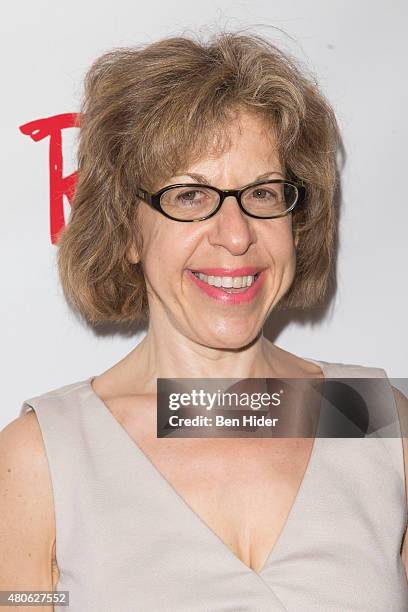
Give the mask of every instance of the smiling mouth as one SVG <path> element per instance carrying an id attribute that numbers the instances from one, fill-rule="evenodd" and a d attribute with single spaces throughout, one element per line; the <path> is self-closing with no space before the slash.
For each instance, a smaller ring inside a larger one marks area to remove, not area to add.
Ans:
<path id="1" fill-rule="evenodd" d="M 190 270 L 194 276 L 209 285 L 218 288 L 227 293 L 243 293 L 258 279 L 260 272 L 255 273 L 254 275 L 232 276 L 216 276 L 206 275 L 200 272 Z"/>

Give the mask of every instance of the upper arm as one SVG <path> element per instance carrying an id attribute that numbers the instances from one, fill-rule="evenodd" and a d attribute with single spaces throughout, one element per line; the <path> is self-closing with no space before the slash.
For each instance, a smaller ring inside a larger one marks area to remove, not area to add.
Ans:
<path id="1" fill-rule="evenodd" d="M 406 501 L 408 506 L 408 399 L 399 389 L 392 387 L 397 408 L 401 431 L 403 447 L 405 474 L 405 481 Z M 405 566 L 406 573 L 408 579 L 408 539 L 407 530 L 405 533 L 401 552 L 401 556 Z"/>
<path id="2" fill-rule="evenodd" d="M 53 498 L 47 460 L 40 428 L 35 413 L 30 411 L 7 425 L 0 433 L 0 590 L 53 590 L 52 560 L 55 543 L 55 528 Z M 49 606 L 35 609 L 51 610 Z"/>

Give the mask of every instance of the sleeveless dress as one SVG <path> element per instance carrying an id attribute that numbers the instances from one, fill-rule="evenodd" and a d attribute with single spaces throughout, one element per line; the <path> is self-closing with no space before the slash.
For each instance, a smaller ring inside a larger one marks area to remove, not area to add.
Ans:
<path id="1" fill-rule="evenodd" d="M 408 610 L 408 585 L 400 551 L 407 522 L 402 439 L 398 438 L 316 438 L 305 474 L 285 524 L 263 567 L 257 572 L 247 567 L 187 504 L 126 432 L 92 388 L 91 377 L 26 400 L 22 404 L 20 415 L 32 409 L 36 412 L 44 442 L 53 490 L 56 527 L 56 556 L 60 574 L 56 589 L 69 591 L 69 607 L 55 606 L 55 612 L 230 612 L 404 612 Z M 307 359 L 322 369 L 325 378 L 386 378 L 385 370 Z"/>

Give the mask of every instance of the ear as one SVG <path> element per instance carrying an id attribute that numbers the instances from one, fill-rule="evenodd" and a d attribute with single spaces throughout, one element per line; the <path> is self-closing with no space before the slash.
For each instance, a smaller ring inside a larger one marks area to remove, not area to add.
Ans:
<path id="1" fill-rule="evenodd" d="M 128 249 L 126 254 L 127 258 L 130 263 L 136 264 L 140 261 L 140 257 L 136 248 L 135 245 L 131 245 Z"/>

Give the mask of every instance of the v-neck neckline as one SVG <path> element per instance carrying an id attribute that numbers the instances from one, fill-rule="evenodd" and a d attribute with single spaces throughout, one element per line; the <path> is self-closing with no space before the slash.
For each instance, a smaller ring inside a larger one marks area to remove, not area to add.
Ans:
<path id="1" fill-rule="evenodd" d="M 119 435 L 123 437 L 124 442 L 134 454 L 135 458 L 139 457 L 152 472 L 167 491 L 184 506 L 190 517 L 194 522 L 198 522 L 225 552 L 250 574 L 261 578 L 273 562 L 288 536 L 292 524 L 296 517 L 297 510 L 306 496 L 308 487 L 318 455 L 319 437 L 315 436 L 306 468 L 292 504 L 280 532 L 260 569 L 256 570 L 247 565 L 222 539 L 190 505 L 186 500 L 173 486 L 170 482 L 160 471 L 129 433 L 114 416 L 106 404 L 93 389 L 92 383 L 96 376 L 91 376 L 82 382 L 90 398 L 94 400 L 95 404 L 108 419 Z M 302 357 L 303 359 L 320 367 L 324 379 L 328 379 L 327 363 Z"/>

